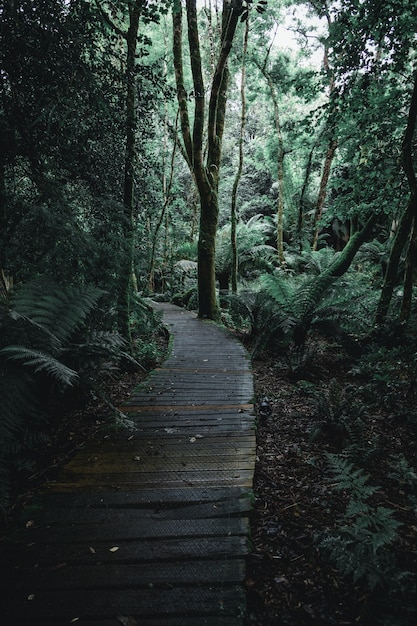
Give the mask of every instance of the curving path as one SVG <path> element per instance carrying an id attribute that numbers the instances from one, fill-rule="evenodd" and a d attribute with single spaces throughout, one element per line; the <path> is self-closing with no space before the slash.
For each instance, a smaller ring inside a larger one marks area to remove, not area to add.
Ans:
<path id="1" fill-rule="evenodd" d="M 244 583 L 255 454 L 252 375 L 248 358 L 242 346 L 213 323 L 198 320 L 194 314 L 167 304 L 154 304 L 162 312 L 173 339 L 170 356 L 159 370 L 155 370 L 121 409 L 136 428 L 130 438 L 89 445 L 75 456 L 47 492 L 38 496 L 23 520 L 22 529 L 14 533 L 0 548 L 3 602 L 1 623 L 5 625 L 55 626 L 72 623 L 93 626 L 235 626 L 243 624 L 245 609 Z"/>

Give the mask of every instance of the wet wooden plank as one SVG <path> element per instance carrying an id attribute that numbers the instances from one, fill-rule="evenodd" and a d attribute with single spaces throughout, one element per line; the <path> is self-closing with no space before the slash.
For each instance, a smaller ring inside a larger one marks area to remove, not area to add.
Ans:
<path id="1" fill-rule="evenodd" d="M 218 560 L 212 561 L 208 560 L 200 561 L 182 559 L 176 562 L 165 562 L 162 567 L 158 562 L 135 564 L 131 564 L 124 562 L 119 563 L 115 554 L 115 562 L 102 563 L 92 561 L 88 568 L 84 565 L 68 565 L 63 563 L 56 567 L 37 567 L 35 579 L 33 569 L 21 567 L 10 572 L 2 578 L 2 591 L 25 591 L 29 594 L 34 594 L 39 591 L 68 590 L 143 588 L 155 586 L 209 585 L 216 584 L 221 580 L 224 585 L 237 584 L 245 577 L 245 562 L 241 559 Z"/>
<path id="2" fill-rule="evenodd" d="M 220 537 L 164 538 L 160 540 L 153 539 L 122 543 L 123 550 L 117 550 L 117 563 L 138 563 L 157 562 L 163 564 L 168 561 L 182 559 L 228 559 L 242 557 L 248 555 L 248 544 L 247 537 L 243 535 L 237 536 L 232 535 Z M 14 567 L 32 567 L 36 569 L 40 566 L 46 566 L 58 568 L 65 564 L 78 564 L 88 567 L 97 560 L 102 563 L 115 562 L 115 553 L 109 550 L 114 546 L 114 541 L 94 541 L 94 547 L 88 542 L 80 542 L 55 544 L 27 542 L 23 536 L 20 542 L 16 540 L 4 544 L 1 551 L 2 557 L 2 566 L 5 580 Z M 13 563 L 12 567 L 5 568 L 8 562 Z"/>
<path id="3" fill-rule="evenodd" d="M 248 498 L 226 500 L 199 504 L 182 504 L 175 507 L 164 505 L 151 507 L 111 508 L 79 507 L 70 509 L 64 508 L 48 507 L 32 514 L 30 522 L 35 526 L 44 525 L 71 525 L 91 523 L 99 524 L 112 522 L 135 522 L 140 519 L 148 520 L 157 519 L 202 519 L 240 516 L 245 513 L 249 513 L 251 509 L 251 504 Z"/>
<path id="4" fill-rule="evenodd" d="M 37 499 L 38 506 L 44 508 L 49 506 L 70 507 L 110 507 L 114 508 L 132 506 L 132 507 L 143 506 L 153 507 L 162 505 L 166 506 L 182 504 L 227 501 L 244 498 L 251 498 L 251 490 L 239 487 L 225 487 L 214 486 L 191 489 L 186 488 L 180 489 L 161 489 L 143 490 L 139 492 L 113 491 L 91 494 L 78 493 L 74 494 L 41 494 Z"/>
<path id="5" fill-rule="evenodd" d="M 232 616 L 222 617 L 218 616 L 212 617 L 186 617 L 174 618 L 170 617 L 156 618 L 145 618 L 119 615 L 119 616 L 112 619 L 100 619 L 98 625 L 97 620 L 83 619 L 72 622 L 81 626 L 242 626 L 242 622 L 241 618 Z M 63 626 L 63 622 L 60 620 L 57 621 L 49 619 L 47 626 Z M 38 624 L 41 622 L 33 621 L 32 624 Z M 13 626 L 18 626 L 16 621 Z M 44 622 L 42 620 L 42 626 L 45 626 Z"/>
<path id="6" fill-rule="evenodd" d="M 129 615 L 135 618 L 142 619 L 156 614 L 160 617 L 172 615 L 188 617 L 195 616 L 212 616 L 219 615 L 237 617 L 243 615 L 245 604 L 244 590 L 239 586 L 213 587 L 199 588 L 176 587 L 171 589 L 152 589 L 100 590 L 86 590 L 50 592 L 39 592 L 28 595 L 25 591 L 11 593 L 9 606 L 4 614 L 6 620 L 26 620 L 29 624 L 52 619 L 70 620 L 92 618 L 97 619 L 107 619 L 109 615 Z"/>
<path id="7" fill-rule="evenodd" d="M 146 520 L 127 521 L 110 523 L 61 526 L 51 526 L 33 527 L 16 532 L 16 539 L 24 537 L 27 542 L 42 543 L 58 543 L 87 542 L 110 540 L 115 542 L 174 537 L 208 537 L 234 535 L 248 535 L 248 521 L 244 518 L 227 518 L 223 519 L 160 520 L 152 519 L 151 524 Z"/>
<path id="8" fill-rule="evenodd" d="M 132 474 L 86 475 L 77 477 L 73 475 L 66 478 L 64 482 L 50 483 L 48 487 L 49 491 L 70 492 L 79 490 L 92 491 L 107 491 L 111 489 L 121 489 L 138 490 L 154 488 L 179 488 L 186 487 L 193 488 L 217 486 L 227 486 L 234 487 L 239 486 L 251 488 L 253 481 L 253 470 L 237 470 L 231 473 L 226 470 L 205 471 L 200 473 L 195 472 L 174 472 L 166 473 L 161 470 L 161 472 L 155 472 Z"/>

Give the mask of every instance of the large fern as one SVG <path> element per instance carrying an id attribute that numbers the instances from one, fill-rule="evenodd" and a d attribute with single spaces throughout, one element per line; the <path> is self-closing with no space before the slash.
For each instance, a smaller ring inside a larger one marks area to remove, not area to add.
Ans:
<path id="1" fill-rule="evenodd" d="M 87 317 L 96 306 L 104 291 L 93 286 L 85 287 L 78 287 L 58 288 L 54 285 L 48 284 L 47 280 L 37 280 L 23 285 L 17 290 L 11 301 L 12 307 L 16 313 L 30 319 L 32 323 L 37 324 L 47 331 L 54 334 L 60 344 L 65 344 L 76 331 L 84 324 Z"/>
<path id="2" fill-rule="evenodd" d="M 272 275 L 261 276 L 261 283 L 263 290 L 259 299 L 258 326 L 256 330 L 258 334 L 258 341 L 257 348 L 270 344 L 274 340 L 278 339 L 287 343 L 291 341 L 298 347 L 303 347 L 309 331 L 316 320 L 324 316 L 324 309 L 331 309 L 331 302 L 337 292 L 336 284 L 339 279 L 346 274 L 358 249 L 365 240 L 373 225 L 375 219 L 370 219 L 364 228 L 353 236 L 343 251 L 337 254 L 320 252 L 310 256 L 310 260 L 314 259 L 314 276 L 308 275 L 294 277 L 281 270 Z M 352 300 L 352 294 L 345 299 L 346 305 Z"/>
<path id="3" fill-rule="evenodd" d="M 12 293 L 3 280 L 0 296 L 0 396 L 1 408 L 0 431 L 0 508 L 6 506 L 9 471 L 19 463 L 24 449 L 29 449 L 45 429 L 45 416 L 43 407 L 46 400 L 45 391 L 63 389 L 87 379 L 91 382 L 91 371 L 99 376 L 100 369 L 105 362 L 122 358 L 130 358 L 124 351 L 125 343 L 119 335 L 105 331 L 96 331 L 88 328 L 87 321 L 96 307 L 103 292 L 95 287 L 80 287 L 60 288 L 43 279 L 20 286 Z"/>

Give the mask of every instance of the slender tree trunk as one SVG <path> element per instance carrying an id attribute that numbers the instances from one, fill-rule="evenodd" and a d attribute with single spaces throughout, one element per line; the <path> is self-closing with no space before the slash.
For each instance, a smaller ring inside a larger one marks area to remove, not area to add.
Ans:
<path id="1" fill-rule="evenodd" d="M 148 288 L 153 293 L 155 285 L 154 282 L 155 260 L 157 242 L 160 229 L 164 221 L 166 211 L 171 201 L 171 192 L 174 174 L 174 167 L 176 151 L 178 143 L 174 140 L 171 154 L 169 174 L 168 179 L 166 173 L 165 166 L 168 132 L 168 113 L 166 103 L 165 104 L 164 131 L 163 169 L 162 180 L 163 204 L 161 212 L 153 234 L 148 276 Z M 177 130 L 178 120 L 178 112 L 177 114 L 175 125 L 175 134 Z"/>
<path id="2" fill-rule="evenodd" d="M 311 173 L 314 153 L 318 143 L 318 138 L 314 143 L 310 150 L 307 160 L 302 188 L 299 201 L 299 206 L 297 224 L 297 237 L 299 241 L 299 249 L 301 254 L 303 247 L 303 230 L 304 224 L 305 202 L 306 195 Z"/>
<path id="3" fill-rule="evenodd" d="M 279 106 L 278 99 L 273 82 L 269 74 L 263 68 L 263 74 L 267 81 L 271 95 L 273 104 L 275 128 L 278 144 L 277 169 L 278 194 L 277 203 L 277 231 L 276 238 L 279 263 L 285 263 L 284 249 L 283 244 L 284 239 L 283 234 L 284 199 L 284 158 L 285 154 L 280 119 Z"/>
<path id="4" fill-rule="evenodd" d="M 414 273 L 417 266 L 417 221 L 416 216 L 414 216 L 410 241 L 407 253 L 405 274 L 404 281 L 403 297 L 400 315 L 400 322 L 407 322 L 409 319 L 411 314 L 412 296 L 412 292 L 414 281 Z"/>
<path id="5" fill-rule="evenodd" d="M 410 231 L 413 220 L 413 214 L 417 209 L 417 195 L 413 194 L 409 201 L 406 209 L 397 228 L 390 254 L 386 270 L 380 297 L 378 304 L 375 321 L 377 325 L 383 324 L 387 316 L 394 289 L 398 281 L 398 272 L 401 255 L 409 239 Z"/>
<path id="6" fill-rule="evenodd" d="M 249 28 L 249 17 L 245 23 L 245 27 L 242 53 L 241 86 L 240 92 L 241 96 L 241 119 L 239 139 L 239 162 L 232 190 L 231 213 L 231 245 L 232 253 L 231 282 L 232 292 L 237 294 L 238 255 L 237 238 L 237 223 L 238 219 L 237 212 L 237 192 L 243 169 L 244 155 L 243 147 L 244 143 L 244 137 L 246 122 L 246 102 L 245 87 L 246 57 L 248 44 Z"/>
<path id="7" fill-rule="evenodd" d="M 402 147 L 402 166 L 406 175 L 411 194 L 408 204 L 397 231 L 391 251 L 376 314 L 376 325 L 383 324 L 387 316 L 398 273 L 399 262 L 403 251 L 410 239 L 410 229 L 417 219 L 417 181 L 413 162 L 412 143 L 415 131 L 417 116 L 417 71 L 414 77 L 414 85 Z M 408 299 L 410 299 L 412 275 L 415 263 L 414 236 L 413 231 L 407 260 L 406 285 L 404 291 L 405 299 L 401 314 L 401 319 L 407 319 L 409 307 Z"/>
<path id="8" fill-rule="evenodd" d="M 338 143 L 337 140 L 332 137 L 329 141 L 324 164 L 315 211 L 313 222 L 313 225 L 315 229 L 313 240 L 312 249 L 317 250 L 319 232 L 317 225 L 322 216 L 323 212 L 324 206 L 331 169 Z"/>
<path id="9" fill-rule="evenodd" d="M 266 81 L 270 92 L 273 105 L 275 130 L 278 144 L 277 169 L 278 194 L 277 203 L 277 229 L 276 238 L 279 263 L 285 263 L 283 244 L 283 226 L 284 204 L 284 160 L 285 154 L 280 120 L 280 116 L 278 99 L 273 81 L 267 69 L 267 65 L 273 42 L 278 31 L 278 24 L 276 24 L 276 28 L 270 45 L 267 51 L 263 64 L 257 63 L 258 67 Z"/>
<path id="10" fill-rule="evenodd" d="M 134 258 L 135 210 L 136 206 L 135 191 L 136 145 L 137 118 L 136 113 L 137 106 L 136 87 L 136 60 L 137 40 L 139 28 L 139 23 L 142 7 L 142 0 L 140 0 L 129 6 L 129 26 L 125 36 L 127 47 L 126 70 L 126 144 L 123 205 L 124 203 L 123 230 L 125 245 L 125 259 L 123 265 L 120 269 L 120 283 L 119 288 L 118 311 L 119 328 L 123 335 L 127 337 L 132 351 L 132 340 L 130 326 L 131 293 L 133 284 Z"/>

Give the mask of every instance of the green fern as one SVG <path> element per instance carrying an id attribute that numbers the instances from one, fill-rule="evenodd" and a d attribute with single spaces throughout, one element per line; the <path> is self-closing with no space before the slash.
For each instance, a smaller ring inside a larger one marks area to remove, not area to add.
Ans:
<path id="1" fill-rule="evenodd" d="M 399 576 L 394 564 L 394 546 L 401 524 L 393 517 L 394 511 L 382 506 L 375 506 L 368 501 L 378 492 L 379 488 L 369 484 L 370 476 L 341 455 L 327 454 L 332 484 L 335 489 L 347 493 L 350 497 L 345 513 L 333 531 L 321 537 L 320 546 L 344 576 L 351 576 L 354 582 L 363 581 L 372 592 L 377 587 L 392 586 L 394 578 Z"/>
<path id="2" fill-rule="evenodd" d="M 116 362 L 121 359 L 132 359 L 124 352 L 125 344 L 120 335 L 103 331 L 89 331 L 87 324 L 90 315 L 96 308 L 103 292 L 93 287 L 60 289 L 45 280 L 39 280 L 17 287 L 14 293 L 0 298 L 0 394 L 2 409 L 0 425 L 0 507 L 5 507 L 9 472 L 20 463 L 24 452 L 43 439 L 47 426 L 41 406 L 47 404 L 48 396 L 52 388 L 61 391 L 77 383 L 93 383 L 94 376 L 100 378 L 103 366 L 112 361 Z"/>
<path id="3" fill-rule="evenodd" d="M 329 465 L 329 469 L 332 475 L 331 479 L 335 489 L 341 491 L 347 491 L 355 501 L 360 501 L 366 500 L 379 490 L 379 488 L 368 484 L 370 476 L 364 472 L 361 468 L 355 468 L 354 464 L 344 456 L 326 453 L 326 457 Z"/>
<path id="4" fill-rule="evenodd" d="M 65 386 L 69 386 L 73 385 L 78 377 L 78 373 L 68 367 L 50 355 L 37 350 L 30 349 L 23 346 L 15 346 L 11 345 L 0 350 L 0 357 L 5 355 L 6 359 L 19 362 L 27 368 L 32 369 L 35 374 L 43 372 L 58 382 Z"/>
<path id="5" fill-rule="evenodd" d="M 96 287 L 71 287 L 64 289 L 58 288 L 52 284 L 48 284 L 45 280 L 39 280 L 22 285 L 16 292 L 12 300 L 12 305 L 15 312 L 53 334 L 61 344 L 67 342 L 71 337 L 85 322 L 88 316 L 97 305 L 104 292 Z"/>

